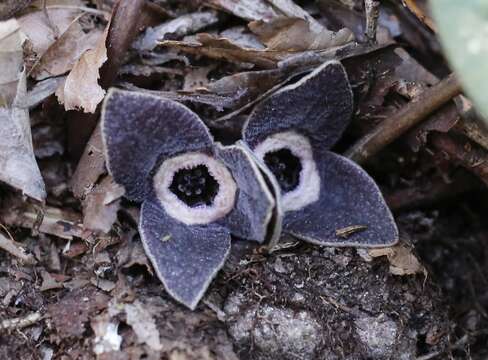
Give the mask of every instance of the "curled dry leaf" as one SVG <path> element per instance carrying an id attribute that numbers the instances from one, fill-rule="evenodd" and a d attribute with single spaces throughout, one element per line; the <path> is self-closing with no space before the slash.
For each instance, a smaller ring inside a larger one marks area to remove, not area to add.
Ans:
<path id="1" fill-rule="evenodd" d="M 189 102 L 210 105 L 218 111 L 222 111 L 228 108 L 234 108 L 236 104 L 241 103 L 241 97 L 247 92 L 243 89 L 237 90 L 237 93 L 218 93 L 204 87 L 202 88 L 197 88 L 187 91 L 182 90 L 177 92 L 169 91 L 159 91 L 140 88 L 129 83 L 125 83 L 121 86 L 125 89 L 154 95 L 166 98 L 180 102 Z"/>
<path id="2" fill-rule="evenodd" d="M 40 276 L 41 274 L 42 282 L 40 287 L 40 291 L 46 291 L 54 289 L 58 289 L 63 288 L 63 283 L 57 279 L 50 273 L 45 270 L 42 270 Z"/>
<path id="3" fill-rule="evenodd" d="M 0 180 L 19 190 L 24 194 L 39 201 L 44 201 L 46 194 L 44 182 L 34 156 L 28 110 L 18 106 L 19 99 L 24 98 L 27 91 L 25 71 L 22 70 L 23 62 L 22 45 L 25 39 L 16 20 L 10 20 L 0 24 L 0 65 L 3 70 L 0 74 L 0 135 L 2 139 L 0 143 Z"/>
<path id="4" fill-rule="evenodd" d="M 155 321 L 154 317 L 157 313 L 156 308 L 150 304 L 144 303 L 136 299 L 133 303 L 126 303 L 128 304 L 113 302 L 110 303 L 108 311 L 109 316 L 113 317 L 122 312 L 125 312 L 128 326 L 131 326 L 137 338 L 137 343 L 145 344 L 154 351 L 159 351 L 162 349 L 162 345 L 160 341 L 160 334 Z"/>
<path id="5" fill-rule="evenodd" d="M 160 41 L 164 40 L 165 36 L 169 34 L 179 37 L 187 34 L 194 33 L 202 29 L 218 22 L 218 18 L 214 12 L 207 11 L 205 12 L 197 12 L 181 16 L 175 19 L 166 22 L 156 27 L 147 29 L 134 44 L 134 48 L 141 51 L 151 51 L 157 46 Z"/>
<path id="6" fill-rule="evenodd" d="M 56 8 L 54 9 L 47 9 L 45 12 L 40 9 L 38 11 L 34 11 L 22 16 L 18 19 L 22 32 L 26 35 L 30 43 L 30 46 L 34 56 L 38 60 L 44 55 L 49 48 L 59 40 L 68 29 L 72 28 L 71 32 L 77 26 L 73 26 L 74 22 L 79 28 L 79 23 L 75 20 L 81 11 L 74 9 Z M 49 19 L 45 16 L 47 12 Z"/>
<path id="7" fill-rule="evenodd" d="M 23 57 L 22 46 L 25 40 L 25 36 L 21 31 L 17 21 L 15 20 L 11 20 L 0 23 L 0 65 L 2 66 L 2 70 L 0 73 L 0 106 L 5 107 L 11 107 L 17 92 L 18 82 L 21 76 L 23 64 Z"/>
<path id="8" fill-rule="evenodd" d="M 161 45 L 174 48 L 192 54 L 202 55 L 216 59 L 224 59 L 231 62 L 254 64 L 263 68 L 274 68 L 278 62 L 286 58 L 291 53 L 287 51 L 278 51 L 260 50 L 249 48 L 245 48 L 238 45 L 228 39 L 205 33 L 201 33 L 196 36 L 196 41 L 162 41 Z"/>
<path id="9" fill-rule="evenodd" d="M 258 36 L 261 41 L 267 45 L 265 49 L 251 45 L 260 41 L 240 43 L 242 42 L 225 37 L 205 33 L 197 34 L 194 38 L 181 41 L 162 41 L 161 45 L 175 48 L 191 54 L 202 55 L 216 59 L 221 59 L 242 64 L 254 64 L 262 68 L 275 68 L 281 62 L 304 52 L 317 52 L 324 49 L 337 48 L 351 42 L 354 38 L 352 32 L 347 29 L 342 29 L 337 32 L 330 31 L 320 25 L 315 27 L 308 19 L 298 18 L 277 17 L 268 22 L 256 21 L 249 24 L 250 29 Z"/>
<path id="10" fill-rule="evenodd" d="M 124 269 L 129 268 L 135 265 L 139 265 L 145 268 L 145 269 L 149 274 L 153 275 L 153 271 L 148 258 L 145 253 L 143 246 L 140 242 L 132 242 L 125 246 L 120 248 L 117 255 L 118 261 L 118 266 L 124 268 Z M 137 216 L 137 222 L 139 219 Z"/>
<path id="11" fill-rule="evenodd" d="M 90 113 L 94 113 L 97 106 L 103 99 L 105 92 L 98 83 L 100 68 L 107 59 L 106 40 L 110 23 L 108 23 L 102 36 L 98 40 L 97 46 L 93 49 L 87 50 L 76 63 L 67 77 L 65 83 L 58 88 L 56 95 L 59 101 L 64 104 L 66 110 L 70 110 L 83 109 L 84 112 Z"/>
<path id="12" fill-rule="evenodd" d="M 250 0 L 237 2 L 226 0 L 206 0 L 208 4 L 226 11 L 244 19 L 254 21 L 254 25 L 250 24 L 252 32 L 261 31 L 265 31 L 269 37 L 270 31 L 274 30 L 272 35 L 274 47 L 269 45 L 269 49 L 282 50 L 289 50 L 288 44 L 293 44 L 292 48 L 297 48 L 298 50 L 315 49 L 321 49 L 333 46 L 341 45 L 353 39 L 353 35 L 351 31 L 347 29 L 342 29 L 336 33 L 327 29 L 306 11 L 291 0 Z M 252 26 L 260 29 L 253 30 Z M 291 20 L 289 23 L 285 19 Z M 302 22 L 297 22 L 298 18 Z"/>
<path id="13" fill-rule="evenodd" d="M 117 213 L 120 207 L 120 198 L 124 193 L 124 189 L 120 185 L 116 184 L 110 176 L 106 176 L 103 180 L 90 191 L 82 202 L 83 208 L 83 223 L 85 228 L 95 231 L 99 231 L 107 233 L 109 232 L 117 217 Z"/>
<path id="14" fill-rule="evenodd" d="M 390 263 L 390 272 L 395 275 L 412 275 L 422 273 L 427 276 L 427 271 L 414 254 L 413 255 L 412 249 L 402 242 L 392 247 L 374 249 L 370 249 L 368 252 L 371 257 L 387 256 Z"/>
<path id="15" fill-rule="evenodd" d="M 330 31 L 324 28 L 318 30 L 314 30 L 310 22 L 301 18 L 279 17 L 266 22 L 261 20 L 252 22 L 249 25 L 250 30 L 254 32 L 259 37 L 262 42 L 266 44 L 269 50 L 286 50 L 290 51 L 319 50 L 342 45 L 354 39 L 352 33 L 347 29 L 342 29 L 337 32 Z"/>
<path id="16" fill-rule="evenodd" d="M 95 48 L 103 35 L 102 31 L 95 29 L 86 34 L 77 20 L 74 20 L 64 33 L 49 47 L 32 70 L 31 75 L 35 78 L 39 80 L 54 76 L 62 75 L 71 70 L 80 57 L 87 51 Z"/>

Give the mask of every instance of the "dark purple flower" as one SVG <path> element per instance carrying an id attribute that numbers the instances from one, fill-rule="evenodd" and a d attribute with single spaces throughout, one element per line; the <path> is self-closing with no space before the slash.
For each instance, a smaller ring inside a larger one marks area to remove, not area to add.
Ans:
<path id="1" fill-rule="evenodd" d="M 294 84 L 286 86 L 259 104 L 250 115 L 243 131 L 243 140 L 254 153 L 262 167 L 268 169 L 274 176 L 274 191 L 282 194 L 277 202 L 283 213 L 283 230 L 305 241 L 322 245 L 341 246 L 382 247 L 394 244 L 398 239 L 398 231 L 393 218 L 376 184 L 364 170 L 346 158 L 328 151 L 340 137 L 349 123 L 353 110 L 353 96 L 345 70 L 339 62 L 333 61 L 324 64 Z"/>
<path id="2" fill-rule="evenodd" d="M 168 293 L 177 300 L 192 309 L 196 306 L 214 276 L 222 266 L 230 250 L 231 235 L 263 243 L 275 208 L 274 197 L 266 185 L 262 174 L 248 151 L 240 145 L 224 146 L 214 142 L 207 128 L 196 114 L 184 106 L 176 102 L 145 94 L 112 89 L 105 99 L 102 111 L 102 131 L 108 168 L 115 181 L 125 187 L 127 199 L 142 202 L 139 230 L 145 250 Z"/>
<path id="3" fill-rule="evenodd" d="M 142 202 L 139 230 L 144 247 L 167 291 L 176 299 L 193 310 L 214 276 L 222 266 L 230 250 L 231 235 L 261 243 L 267 240 L 272 245 L 279 237 L 281 229 L 310 243 L 337 246 L 390 246 L 398 240 L 398 232 L 392 216 L 373 180 L 357 165 L 345 158 L 329 151 L 348 125 L 353 109 L 352 94 L 345 70 L 339 62 L 328 62 L 294 84 L 285 87 L 260 103 L 251 114 L 243 131 L 243 141 L 234 146 L 223 146 L 214 142 L 208 130 L 198 116 L 181 104 L 150 95 L 111 89 L 106 97 L 102 111 L 102 130 L 108 168 L 117 183 L 124 185 L 128 199 Z"/>

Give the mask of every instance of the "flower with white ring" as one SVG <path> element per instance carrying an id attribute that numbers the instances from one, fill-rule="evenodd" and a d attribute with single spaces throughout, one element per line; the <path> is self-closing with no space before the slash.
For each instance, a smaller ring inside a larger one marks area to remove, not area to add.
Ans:
<path id="1" fill-rule="evenodd" d="M 217 220 L 225 216 L 233 209 L 237 190 L 237 186 L 230 172 L 222 162 L 205 154 L 194 152 L 173 157 L 164 161 L 159 168 L 153 178 L 155 192 L 158 199 L 166 212 L 174 218 L 188 225 L 201 224 L 206 224 Z M 215 195 L 211 200 L 211 204 L 202 204 L 192 207 L 178 197 L 178 191 L 173 191 L 171 185 L 175 180 L 175 175 L 182 169 L 193 169 L 201 165 L 205 166 L 209 176 L 215 180 L 219 188 Z"/>
<path id="2" fill-rule="evenodd" d="M 254 153 L 261 167 L 267 168 L 274 178 L 274 191 L 281 194 L 279 203 L 283 212 L 283 230 L 305 241 L 322 245 L 337 246 L 382 247 L 393 245 L 398 239 L 398 231 L 391 213 L 373 179 L 360 167 L 346 158 L 329 151 L 341 136 L 353 113 L 353 94 L 344 68 L 338 61 L 329 61 L 295 83 L 284 87 L 259 103 L 248 118 L 243 130 L 243 141 Z"/>
<path id="3" fill-rule="evenodd" d="M 307 138 L 293 131 L 275 133 L 255 147 L 254 151 L 258 158 L 266 164 L 267 162 L 265 158 L 267 154 L 272 154 L 284 149 L 288 149 L 291 153 L 287 156 L 294 156 L 298 159 L 301 168 L 298 175 L 297 182 L 297 186 L 289 191 L 282 192 L 281 203 L 283 211 L 298 210 L 318 200 L 320 189 L 320 179 L 314 159 L 311 144 Z M 280 178 L 277 183 L 281 183 Z"/>
<path id="4" fill-rule="evenodd" d="M 107 167 L 116 182 L 124 186 L 128 200 L 142 202 L 139 229 L 141 240 L 158 276 L 171 296 L 191 309 L 195 308 L 213 278 L 224 263 L 230 251 L 231 234 L 237 237 L 262 243 L 267 240 L 268 226 L 271 222 L 275 208 L 275 200 L 250 152 L 240 145 L 224 146 L 214 142 L 207 128 L 198 116 L 186 107 L 174 101 L 141 93 L 110 89 L 102 106 L 102 136 L 106 154 Z"/>

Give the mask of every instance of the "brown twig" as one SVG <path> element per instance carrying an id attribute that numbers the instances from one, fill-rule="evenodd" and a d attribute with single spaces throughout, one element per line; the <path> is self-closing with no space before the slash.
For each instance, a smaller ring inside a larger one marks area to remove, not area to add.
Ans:
<path id="1" fill-rule="evenodd" d="M 481 146 L 488 151 L 488 128 L 484 124 L 480 123 L 479 119 L 473 119 L 463 116 L 462 115 L 462 120 L 457 122 L 454 129 L 462 133 L 467 137 Z"/>
<path id="2" fill-rule="evenodd" d="M 6 251 L 12 255 L 22 260 L 27 264 L 35 264 L 36 262 L 35 258 L 31 255 L 25 252 L 21 245 L 15 241 L 11 236 L 7 237 L 1 234 L 0 235 L 0 248 Z M 3 229 L 5 227 L 2 225 Z"/>
<path id="3" fill-rule="evenodd" d="M 444 179 L 440 178 L 430 181 L 423 182 L 418 185 L 398 190 L 385 195 L 385 199 L 390 209 L 394 212 L 429 206 L 440 201 L 448 200 L 466 193 L 473 190 L 480 188 L 479 184 L 475 178 L 463 173 L 460 173 L 452 179 L 452 182 L 447 183 Z"/>
<path id="4" fill-rule="evenodd" d="M 35 312 L 22 317 L 15 318 L 2 320 L 0 323 L 0 331 L 9 331 L 17 329 L 21 329 L 32 325 L 36 323 L 41 320 L 42 320 L 42 316 L 40 312 Z"/>
<path id="5" fill-rule="evenodd" d="M 438 133 L 433 133 L 430 137 L 431 143 L 434 147 L 445 154 L 452 161 L 462 166 L 476 175 L 488 186 L 488 151 L 487 151 L 480 147 L 467 141 L 459 140 L 446 134 Z"/>
<path id="6" fill-rule="evenodd" d="M 347 151 L 346 156 L 358 163 L 363 163 L 370 157 L 392 142 L 427 116 L 434 111 L 457 95 L 461 93 L 462 89 L 460 84 L 454 75 L 452 74 L 430 88 L 424 91 L 418 98 L 411 101 L 401 109 L 393 116 L 385 120 L 370 133 L 362 138 Z"/>

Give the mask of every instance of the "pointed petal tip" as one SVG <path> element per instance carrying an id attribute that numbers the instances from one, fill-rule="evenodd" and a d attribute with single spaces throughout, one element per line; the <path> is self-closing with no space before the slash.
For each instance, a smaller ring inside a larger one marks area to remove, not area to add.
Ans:
<path id="1" fill-rule="evenodd" d="M 349 123 L 353 112 L 353 94 L 344 66 L 338 61 L 332 60 L 321 65 L 313 71 L 295 83 L 285 86 L 258 104 L 251 113 L 243 129 L 243 138 L 252 149 L 269 136 L 273 134 L 293 130 L 308 136 L 312 142 L 323 148 L 329 148 L 336 143 Z"/>
<path id="2" fill-rule="evenodd" d="M 336 154 L 328 152 L 316 159 L 321 179 L 320 197 L 317 201 L 299 210 L 287 212 L 284 221 L 284 227 L 287 232 L 298 238 L 311 243 L 329 246 L 381 247 L 387 247 L 395 244 L 399 239 L 398 230 L 392 214 L 386 204 L 378 187 L 372 178 L 360 167 L 348 159 Z"/>
<path id="3" fill-rule="evenodd" d="M 141 210 L 139 230 L 144 248 L 147 255 L 150 259 L 158 277 L 171 297 L 192 310 L 195 309 L 211 282 L 223 265 L 230 252 L 230 235 L 228 231 L 219 225 L 211 224 L 204 226 L 188 226 L 168 216 L 155 199 L 144 201 Z"/>

